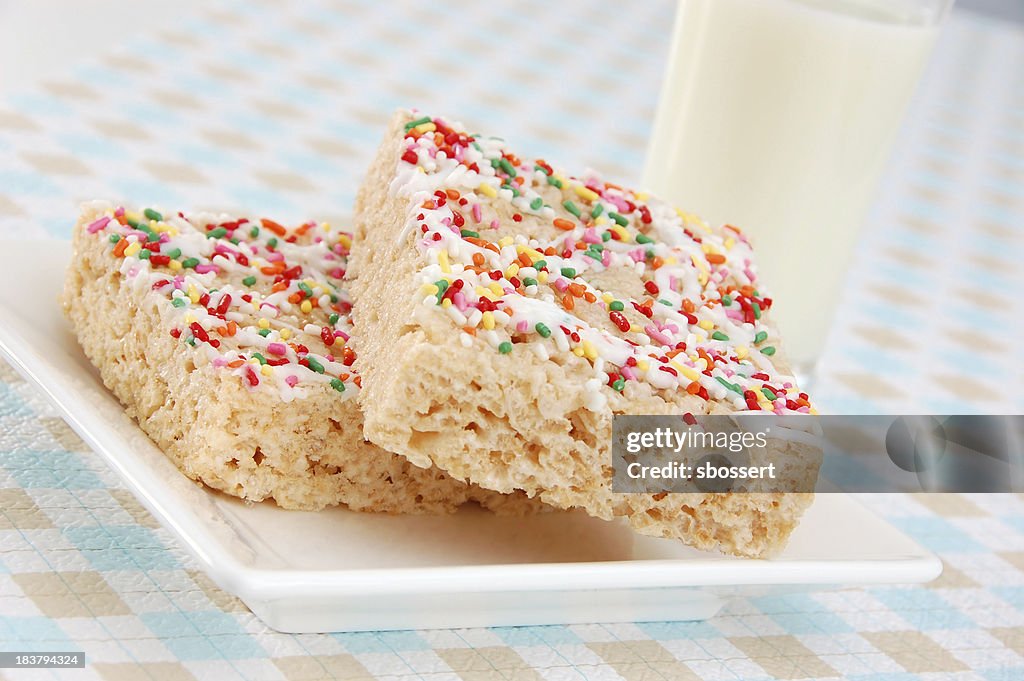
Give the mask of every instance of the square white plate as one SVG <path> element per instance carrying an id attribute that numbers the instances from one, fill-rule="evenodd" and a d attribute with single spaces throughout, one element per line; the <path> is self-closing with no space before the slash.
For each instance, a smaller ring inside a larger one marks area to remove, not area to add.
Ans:
<path id="1" fill-rule="evenodd" d="M 941 573 L 940 560 L 844 494 L 819 495 L 780 557 L 771 561 L 739 559 L 693 550 L 677 542 L 638 536 L 622 524 L 604 522 L 576 513 L 552 513 L 524 519 L 501 518 L 472 508 L 447 517 L 392 517 L 335 509 L 317 513 L 288 512 L 268 504 L 252 505 L 209 491 L 185 478 L 123 411 L 84 356 L 61 313 L 58 298 L 70 249 L 65 242 L 0 242 L 0 351 L 26 378 L 40 388 L 77 433 L 121 476 L 127 486 L 164 526 L 174 533 L 218 585 L 241 599 L 272 628 L 290 632 L 312 632 L 596 622 L 704 619 L 715 614 L 728 596 L 844 584 L 924 582 Z"/>

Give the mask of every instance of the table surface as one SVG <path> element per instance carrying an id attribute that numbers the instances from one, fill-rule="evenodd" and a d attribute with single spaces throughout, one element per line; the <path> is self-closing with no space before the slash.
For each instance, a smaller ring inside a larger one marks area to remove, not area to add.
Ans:
<path id="1" fill-rule="evenodd" d="M 312 0 L 289 7 L 232 0 L 208 6 L 191 0 L 137 15 L 113 28 L 91 11 L 57 25 L 79 30 L 36 82 L 6 62 L 0 107 L 0 237 L 66 239 L 79 201 L 99 197 L 167 207 L 216 208 L 295 221 L 308 217 L 342 220 L 392 109 L 404 105 L 447 113 L 570 167 L 593 166 L 627 182 L 638 176 L 666 50 L 673 3 L 663 0 L 637 3 L 625 19 L 615 2 L 441 3 Z M 0 362 L 0 649 L 85 649 L 90 667 L 76 672 L 0 672 L 0 678 L 433 679 L 757 679 L 852 678 L 864 681 L 1024 679 L 1024 498 L 1019 495 L 867 495 L 866 503 L 942 557 L 946 573 L 927 587 L 846 588 L 832 592 L 735 601 L 719 616 L 704 623 L 665 623 L 294 636 L 271 632 L 236 600 L 218 590 L 32 389 Z M 815 390 L 820 404 L 833 413 L 1022 413 L 1024 366 L 1014 349 L 1024 329 L 1024 274 L 1024 31 L 1010 23 L 955 11 L 920 88 L 865 230 Z"/>

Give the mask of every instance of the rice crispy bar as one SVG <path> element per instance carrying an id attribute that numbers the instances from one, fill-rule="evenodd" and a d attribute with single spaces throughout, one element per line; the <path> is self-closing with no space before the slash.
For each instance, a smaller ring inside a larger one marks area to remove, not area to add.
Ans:
<path id="1" fill-rule="evenodd" d="M 520 489 L 558 508 L 580 507 L 600 518 L 624 517 L 640 533 L 680 539 L 696 547 L 749 556 L 767 556 L 780 550 L 812 498 L 811 494 L 614 494 L 611 489 L 611 423 L 614 414 L 803 413 L 813 411 L 808 398 L 794 383 L 770 321 L 771 299 L 760 292 L 748 240 L 733 226 L 714 228 L 658 199 L 605 182 L 592 172 L 575 178 L 542 161 L 517 156 L 501 139 L 471 134 L 447 119 L 397 112 L 358 195 L 350 286 L 356 299 L 353 336 L 364 386 L 360 396 L 368 439 L 424 467 L 433 465 L 490 489 L 506 492 Z"/>
<path id="2" fill-rule="evenodd" d="M 469 500 L 514 514 L 539 505 L 521 495 L 507 496 L 458 481 L 438 469 L 420 467 L 364 441 L 356 399 L 361 378 L 351 369 L 355 356 L 348 343 L 350 300 L 339 286 L 347 264 L 350 234 L 313 221 L 289 230 L 270 220 L 233 219 L 223 215 L 136 213 L 99 201 L 83 205 L 73 236 L 73 256 L 66 277 L 63 304 L 78 340 L 103 380 L 145 432 L 188 477 L 226 493 L 252 501 L 272 499 L 282 508 L 314 510 L 341 503 L 354 510 L 402 513 L 448 513 Z"/>

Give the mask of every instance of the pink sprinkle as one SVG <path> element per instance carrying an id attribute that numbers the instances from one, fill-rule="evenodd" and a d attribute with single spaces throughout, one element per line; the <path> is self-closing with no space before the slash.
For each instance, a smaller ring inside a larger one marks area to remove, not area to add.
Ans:
<path id="1" fill-rule="evenodd" d="M 480 204 L 477 203 L 472 206 L 471 214 L 476 224 L 482 222 L 482 212 Z"/>
<path id="2" fill-rule="evenodd" d="M 338 337 L 342 338 L 347 342 L 350 338 L 349 334 L 341 330 L 336 330 L 335 333 L 335 337 L 338 338 Z"/>
<path id="3" fill-rule="evenodd" d="M 745 276 L 752 282 L 756 280 L 756 275 L 749 268 L 745 268 L 744 271 Z"/>
<path id="4" fill-rule="evenodd" d="M 116 216 L 114 217 L 120 217 L 124 216 L 125 212 L 125 211 L 124 207 L 118 207 L 115 211 L 114 215 Z"/>
<path id="5" fill-rule="evenodd" d="M 628 205 L 625 200 L 618 196 L 614 195 L 607 195 L 602 197 L 611 202 L 615 205 L 618 212 L 623 213 L 628 210 Z"/>
<path id="6" fill-rule="evenodd" d="M 326 353 L 325 358 L 328 362 L 334 362 L 335 360 L 333 355 L 331 354 L 327 354 Z"/>
<path id="7" fill-rule="evenodd" d="M 582 239 L 585 243 L 601 243 L 602 241 L 593 227 L 589 227 L 585 229 Z"/>
<path id="8" fill-rule="evenodd" d="M 611 251 L 606 249 L 602 251 L 602 257 L 601 261 L 603 266 L 607 267 L 610 265 L 611 255 Z"/>
<path id="9" fill-rule="evenodd" d="M 180 289 L 183 287 L 183 283 L 184 279 L 182 275 L 176 275 L 173 280 L 175 289 Z"/>
<path id="10" fill-rule="evenodd" d="M 637 378 L 635 373 L 630 366 L 623 366 L 620 370 L 621 375 L 628 380 L 636 380 Z"/>
<path id="11" fill-rule="evenodd" d="M 496 230 L 500 227 L 500 223 L 498 219 L 493 219 L 490 223 L 490 228 Z"/>
<path id="12" fill-rule="evenodd" d="M 87 231 L 89 234 L 93 234 L 102 229 L 109 223 L 111 218 L 109 216 L 105 216 L 98 219 L 93 222 L 87 227 Z"/>
<path id="13" fill-rule="evenodd" d="M 563 245 L 564 249 L 568 250 L 572 250 L 574 248 L 575 244 L 574 240 L 570 237 L 567 236 L 564 240 Z"/>
<path id="14" fill-rule="evenodd" d="M 526 332 L 529 327 L 528 321 L 524 319 L 517 322 L 516 326 L 516 330 L 521 333 Z"/>
<path id="15" fill-rule="evenodd" d="M 629 252 L 630 257 L 636 262 L 642 262 L 645 260 L 644 255 L 644 251 L 641 249 L 635 249 Z"/>
<path id="16" fill-rule="evenodd" d="M 742 322 L 744 321 L 742 315 L 739 311 L 732 308 L 726 309 L 726 315 L 728 318 Z"/>
<path id="17" fill-rule="evenodd" d="M 334 268 L 327 273 L 333 278 L 341 279 L 340 278 L 344 277 L 345 270 L 341 268 Z"/>
<path id="18" fill-rule="evenodd" d="M 560 276 L 555 280 L 553 284 L 556 289 L 560 292 L 565 292 L 568 288 L 569 284 L 568 280 Z"/>
<path id="19" fill-rule="evenodd" d="M 266 259 L 269 262 L 273 262 L 280 261 L 284 260 L 284 254 L 278 251 L 277 251 L 266 254 Z"/>
<path id="20" fill-rule="evenodd" d="M 800 413 L 809 413 L 810 409 L 808 407 L 802 406 L 795 410 Z"/>
<path id="21" fill-rule="evenodd" d="M 279 311 L 278 307 L 270 303 L 263 301 L 265 302 L 261 302 L 260 307 L 261 310 L 265 307 L 273 310 L 275 314 Z"/>
<path id="22" fill-rule="evenodd" d="M 210 273 L 218 273 L 220 269 L 218 266 L 211 264 L 197 264 L 194 269 L 197 273 L 201 274 Z"/>
<path id="23" fill-rule="evenodd" d="M 650 338 L 660 344 L 665 345 L 671 344 L 671 339 L 667 336 L 655 328 L 653 324 L 645 327 L 644 330 Z"/>
<path id="24" fill-rule="evenodd" d="M 446 217 L 441 221 L 443 225 L 447 227 L 451 227 L 452 223 L 452 218 L 450 217 Z"/>
<path id="25" fill-rule="evenodd" d="M 280 356 L 284 356 L 287 351 L 287 347 L 284 343 L 276 342 L 272 342 L 267 345 L 267 351 L 268 353 Z"/>
<path id="26" fill-rule="evenodd" d="M 453 303 L 459 311 L 464 313 L 468 307 L 465 296 L 461 291 L 457 291 L 452 297 Z"/>
<path id="27" fill-rule="evenodd" d="M 134 277 L 138 274 L 139 270 L 140 269 L 136 266 L 132 266 L 128 271 L 127 275 L 130 279 Z"/>
<path id="28" fill-rule="evenodd" d="M 298 382 L 298 377 L 294 375 L 290 375 L 285 378 L 285 383 L 290 387 L 294 387 Z"/>
<path id="29" fill-rule="evenodd" d="M 217 356 L 212 361 L 212 365 L 217 368 L 223 367 L 227 365 L 227 361 L 225 358 Z"/>

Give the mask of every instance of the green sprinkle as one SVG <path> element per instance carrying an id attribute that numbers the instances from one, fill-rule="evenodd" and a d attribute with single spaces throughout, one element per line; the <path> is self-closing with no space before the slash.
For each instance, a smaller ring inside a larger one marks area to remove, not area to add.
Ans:
<path id="1" fill-rule="evenodd" d="M 233 237 L 229 239 L 229 242 L 235 245 L 239 245 L 241 240 L 237 237 Z"/>
<path id="2" fill-rule="evenodd" d="M 121 239 L 120 235 L 116 234 L 110 234 L 109 239 L 110 243 L 115 244 Z"/>
<path id="3" fill-rule="evenodd" d="M 182 253 L 180 248 L 175 248 L 165 253 L 170 259 L 178 259 Z"/>
<path id="4" fill-rule="evenodd" d="M 188 258 L 182 261 L 182 266 L 185 268 L 193 268 L 200 263 L 199 259 L 192 257 L 193 258 Z"/>
<path id="5" fill-rule="evenodd" d="M 298 282 L 297 287 L 309 298 L 313 297 L 313 292 L 309 285 L 304 282 Z"/>
<path id="6" fill-rule="evenodd" d="M 730 337 L 720 331 L 716 331 L 712 333 L 711 338 L 715 340 L 722 341 L 728 341 Z"/>
<path id="7" fill-rule="evenodd" d="M 722 296 L 721 301 L 723 306 L 729 306 L 731 305 L 733 301 L 731 296 L 729 295 L 726 295 Z"/>
<path id="8" fill-rule="evenodd" d="M 602 241 L 606 242 L 612 239 L 612 235 L 610 231 L 606 231 L 601 234 Z"/>
<path id="9" fill-rule="evenodd" d="M 539 285 L 536 279 L 527 277 L 523 279 L 523 283 L 526 287 Z"/>
<path id="10" fill-rule="evenodd" d="M 552 185 L 560 189 L 563 188 L 562 182 L 553 176 L 548 176 L 547 180 L 548 184 Z"/>
<path id="11" fill-rule="evenodd" d="M 560 271 L 561 275 L 571 279 L 576 276 L 576 269 L 569 267 L 563 267 Z"/>
<path id="12" fill-rule="evenodd" d="M 755 344 L 759 344 L 765 341 L 768 336 L 767 332 L 763 331 L 759 331 L 755 336 L 754 341 Z"/>
<path id="13" fill-rule="evenodd" d="M 331 387 L 340 393 L 344 393 L 346 388 L 343 381 L 338 378 L 333 378 L 330 382 Z"/>
<path id="14" fill-rule="evenodd" d="M 777 399 L 777 395 L 768 387 L 762 387 L 761 391 L 769 400 L 773 401 Z"/>
<path id="15" fill-rule="evenodd" d="M 441 294 L 445 293 L 445 292 L 449 286 L 449 281 L 442 279 L 435 282 L 434 281 L 434 285 L 439 289 L 438 293 Z"/>
<path id="16" fill-rule="evenodd" d="M 259 329 L 258 334 L 265 338 L 266 337 L 271 333 L 270 329 Z"/>
<path id="17" fill-rule="evenodd" d="M 208 238 L 220 238 L 224 237 L 227 233 L 227 229 L 223 227 L 218 227 L 206 233 Z"/>
<path id="18" fill-rule="evenodd" d="M 545 338 L 551 337 L 551 330 L 544 324 L 539 322 L 535 325 L 535 329 L 538 334 Z"/>
<path id="19" fill-rule="evenodd" d="M 274 238 L 269 239 L 267 243 L 268 248 L 273 249 L 277 247 L 278 243 L 278 239 L 276 237 L 272 237 Z"/>
<path id="20" fill-rule="evenodd" d="M 538 164 L 536 164 L 534 168 L 540 171 L 546 175 L 550 175 L 550 173 L 547 169 L 542 166 Z"/>
<path id="21" fill-rule="evenodd" d="M 576 206 L 574 202 L 570 200 L 565 200 L 562 205 L 565 209 L 578 218 L 581 217 L 581 213 L 580 209 Z"/>
<path id="22" fill-rule="evenodd" d="M 530 206 L 531 210 L 539 210 L 543 205 L 543 200 L 541 197 L 537 197 L 531 201 Z"/>
<path id="23" fill-rule="evenodd" d="M 177 308 L 185 307 L 189 304 L 188 300 L 184 297 L 176 297 L 171 300 L 173 306 Z"/>
<path id="24" fill-rule="evenodd" d="M 637 243 L 644 244 L 653 243 L 653 239 L 642 233 L 637 233 L 635 239 Z"/>
<path id="25" fill-rule="evenodd" d="M 333 313 L 328 317 L 329 324 L 334 325 L 336 325 L 340 318 L 340 315 L 337 313 Z"/>
<path id="26" fill-rule="evenodd" d="M 629 220 L 617 212 L 611 211 L 608 214 L 610 218 L 614 220 L 619 226 L 626 226 Z"/>
<path id="27" fill-rule="evenodd" d="M 604 248 L 603 244 L 597 243 L 591 243 L 588 245 L 588 249 L 593 250 L 600 252 L 604 250 Z"/>
<path id="28" fill-rule="evenodd" d="M 266 358 L 262 354 L 258 352 L 253 352 L 252 357 L 258 361 L 261 365 L 265 365 L 267 362 Z"/>
<path id="29" fill-rule="evenodd" d="M 322 364 L 312 356 L 307 356 L 307 361 L 309 369 L 310 369 L 317 373 L 323 374 L 325 370 Z"/>
<path id="30" fill-rule="evenodd" d="M 536 270 L 540 271 L 542 269 L 547 267 L 547 264 L 545 260 L 541 259 L 541 260 L 536 261 L 533 266 Z"/>
<path id="31" fill-rule="evenodd" d="M 604 209 L 603 204 L 597 203 L 593 208 L 591 212 L 591 218 L 595 218 L 599 217 L 602 213 Z"/>
<path id="32" fill-rule="evenodd" d="M 611 387 L 615 390 L 619 392 L 623 392 L 625 385 L 625 379 L 620 378 L 612 383 Z"/>
<path id="33" fill-rule="evenodd" d="M 772 346 L 769 346 L 761 349 L 762 354 L 767 356 L 771 356 L 775 354 L 776 348 Z"/>
<path id="34" fill-rule="evenodd" d="M 147 260 L 150 258 L 151 252 L 149 249 L 142 249 L 138 254 L 138 258 L 143 260 Z"/>
<path id="35" fill-rule="evenodd" d="M 462 237 L 479 238 L 479 233 L 475 231 L 466 229 L 463 229 L 459 231 Z"/>
<path id="36" fill-rule="evenodd" d="M 481 151 L 482 153 L 482 148 L 476 141 L 472 141 L 471 144 L 477 151 Z"/>
<path id="37" fill-rule="evenodd" d="M 162 214 L 150 208 L 146 208 L 143 212 L 146 217 L 151 220 L 160 221 L 164 220 Z"/>
<path id="38" fill-rule="evenodd" d="M 138 229 L 140 224 L 139 220 L 126 216 L 126 221 L 128 225 L 134 229 Z"/>
<path id="39" fill-rule="evenodd" d="M 511 352 L 513 348 L 512 343 L 507 341 L 505 341 L 499 344 L 498 349 L 501 354 L 507 354 Z"/>
<path id="40" fill-rule="evenodd" d="M 416 119 L 405 124 L 404 128 L 405 132 L 407 132 L 416 127 L 423 124 L 431 122 L 431 118 L 429 116 L 425 116 L 420 118 Z"/>
<path id="41" fill-rule="evenodd" d="M 248 276 L 243 279 L 242 282 L 245 286 L 250 287 L 256 283 L 257 279 L 255 276 Z"/>
<path id="42" fill-rule="evenodd" d="M 194 347 L 196 344 L 196 340 L 193 336 L 189 336 L 186 340 L 186 342 L 190 345 Z"/>
<path id="43" fill-rule="evenodd" d="M 260 228 L 257 226 L 253 226 L 249 233 L 249 234 L 251 238 L 255 238 L 259 236 L 260 232 Z"/>
<path id="44" fill-rule="evenodd" d="M 517 176 L 517 173 L 515 169 L 512 165 L 505 157 L 499 160 L 499 165 L 501 168 L 508 176 L 513 178 Z"/>
<path id="45" fill-rule="evenodd" d="M 330 294 L 330 301 L 333 303 L 337 303 L 339 300 L 338 296 L 334 294 Z"/>
<path id="46" fill-rule="evenodd" d="M 674 305 L 669 301 L 665 299 L 657 299 L 659 303 L 669 307 L 674 307 Z"/>
<path id="47" fill-rule="evenodd" d="M 738 385 L 731 383 L 725 379 L 719 376 L 715 376 L 716 380 L 720 382 L 723 386 L 730 390 L 742 395 L 742 391 Z"/>
<path id="48" fill-rule="evenodd" d="M 584 255 L 593 259 L 597 261 L 602 261 L 602 256 L 599 251 L 594 251 L 588 250 L 584 252 Z"/>
<path id="49" fill-rule="evenodd" d="M 617 300 L 613 300 L 609 305 L 609 309 L 612 311 L 624 311 L 624 305 L 622 301 Z"/>
<path id="50" fill-rule="evenodd" d="M 761 319 L 761 309 L 758 303 L 752 302 L 751 304 L 753 311 L 755 319 Z"/>

